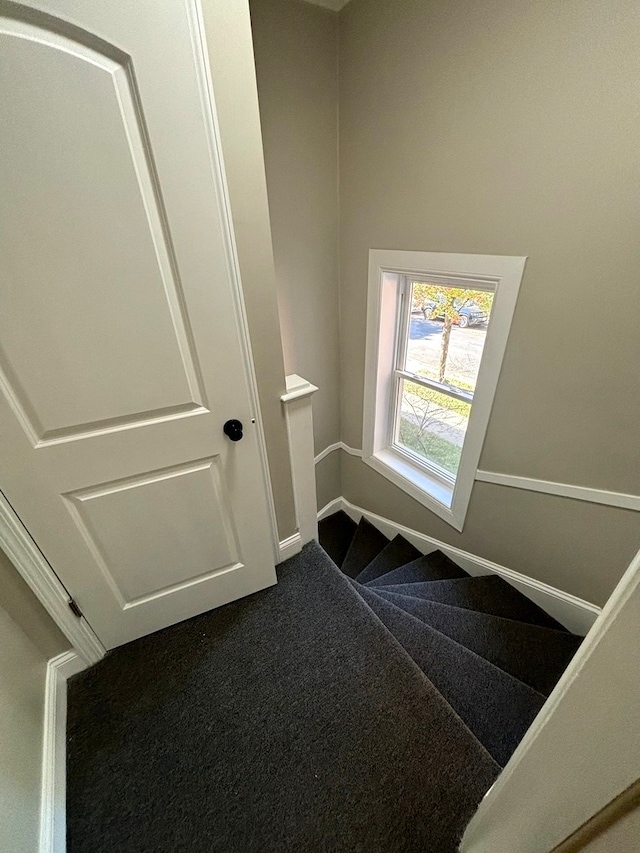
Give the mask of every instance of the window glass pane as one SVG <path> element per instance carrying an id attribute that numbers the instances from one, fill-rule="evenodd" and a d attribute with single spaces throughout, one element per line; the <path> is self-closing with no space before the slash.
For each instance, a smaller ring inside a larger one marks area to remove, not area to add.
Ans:
<path id="1" fill-rule="evenodd" d="M 411 313 L 404 369 L 414 373 L 473 392 L 475 387 L 486 336 L 494 294 L 486 291 L 415 282 L 411 286 Z"/>
<path id="2" fill-rule="evenodd" d="M 457 473 L 471 408 L 470 404 L 459 401 L 449 396 L 406 380 L 401 380 L 402 385 L 399 411 L 396 422 L 396 440 L 397 444 L 411 451 L 420 457 L 439 466 L 452 475 Z"/>

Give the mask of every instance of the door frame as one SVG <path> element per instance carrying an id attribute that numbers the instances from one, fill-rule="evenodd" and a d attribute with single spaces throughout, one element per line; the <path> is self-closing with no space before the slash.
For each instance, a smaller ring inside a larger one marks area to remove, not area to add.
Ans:
<path id="1" fill-rule="evenodd" d="M 191 0 L 187 7 L 191 20 L 194 54 L 215 189 L 222 226 L 224 250 L 233 299 L 244 371 L 250 404 L 255 425 L 260 472 L 266 498 L 274 565 L 282 560 L 282 550 L 278 534 L 276 512 L 269 470 L 264 426 L 259 401 L 258 387 L 251 347 L 248 321 L 244 298 L 238 254 L 235 238 L 229 192 L 225 171 L 220 130 L 215 102 L 215 95 L 208 55 L 202 0 Z M 106 650 L 84 617 L 74 615 L 69 605 L 71 597 L 5 496 L 0 490 L 0 545 L 25 581 L 78 653 L 91 665 L 103 657 Z"/>
<path id="2" fill-rule="evenodd" d="M 0 491 L 0 546 L 13 565 L 79 655 L 89 664 L 96 663 L 106 654 L 106 650 L 84 617 L 74 615 L 70 607 L 71 596 L 66 589 L 22 523 L 4 494 Z"/>

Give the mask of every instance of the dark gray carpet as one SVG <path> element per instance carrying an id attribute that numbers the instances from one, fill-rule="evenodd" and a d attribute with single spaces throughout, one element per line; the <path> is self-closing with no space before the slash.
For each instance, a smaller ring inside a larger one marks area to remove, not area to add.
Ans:
<path id="1" fill-rule="evenodd" d="M 386 592 L 384 587 L 377 587 L 375 592 L 478 654 L 539 692 L 548 695 L 572 658 L 582 639 L 564 631 L 559 631 L 422 599 Z"/>
<path id="2" fill-rule="evenodd" d="M 516 589 L 497 575 L 460 578 L 449 580 L 410 584 L 384 585 L 384 592 L 396 593 L 438 602 L 502 617 L 564 631 L 564 627 Z M 372 582 L 371 588 L 376 588 Z"/>
<path id="3" fill-rule="evenodd" d="M 359 523 L 341 567 L 343 573 L 354 579 L 385 547 L 389 543 L 389 539 L 363 517 Z"/>
<path id="4" fill-rule="evenodd" d="M 358 531 L 358 552 L 361 556 L 367 549 L 372 555 L 370 561 L 351 582 L 371 609 L 495 759 L 503 764 L 508 760 L 583 639 L 572 634 L 515 588 L 498 576 L 470 577 L 440 550 L 422 557 L 400 536 L 381 549 L 377 531 L 362 524 Z"/>
<path id="5" fill-rule="evenodd" d="M 441 580 L 468 577 L 467 573 L 440 551 L 435 551 L 429 554 L 420 557 L 372 581 L 370 585 L 381 586 L 394 584 L 427 582 Z"/>
<path id="6" fill-rule="evenodd" d="M 373 581 L 381 576 L 422 556 L 416 548 L 401 535 L 396 535 L 383 549 L 355 579 L 362 584 Z"/>
<path id="7" fill-rule="evenodd" d="M 453 853 L 467 821 L 499 771 L 496 763 L 318 546 L 312 545 L 279 568 L 278 586 L 122 647 L 69 683 L 67 806 L 68 853 L 349 853 Z"/>
<path id="8" fill-rule="evenodd" d="M 357 586 L 359 593 L 476 736 L 499 764 L 505 765 L 545 701 L 544 696 L 443 634 L 404 611 L 366 587 Z"/>
<path id="9" fill-rule="evenodd" d="M 357 525 L 344 511 L 340 510 L 319 522 L 318 526 L 319 538 L 323 547 L 337 566 L 341 567 L 356 529 Z"/>

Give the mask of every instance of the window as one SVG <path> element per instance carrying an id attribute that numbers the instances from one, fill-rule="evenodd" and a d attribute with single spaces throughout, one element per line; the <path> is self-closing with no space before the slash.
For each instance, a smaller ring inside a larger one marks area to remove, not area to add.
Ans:
<path id="1" fill-rule="evenodd" d="M 363 460 L 461 531 L 481 451 L 524 266 L 525 258 L 371 250 L 367 334 Z"/>

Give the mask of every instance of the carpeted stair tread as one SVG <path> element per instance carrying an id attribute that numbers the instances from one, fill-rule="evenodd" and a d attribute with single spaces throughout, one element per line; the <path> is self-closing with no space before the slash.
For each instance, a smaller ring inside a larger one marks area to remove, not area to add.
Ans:
<path id="1" fill-rule="evenodd" d="M 318 524 L 318 531 L 320 544 L 338 567 L 341 567 L 355 532 L 357 525 L 344 511 L 341 510 L 321 520 Z"/>
<path id="2" fill-rule="evenodd" d="M 544 696 L 440 632 L 375 593 L 371 588 L 356 586 L 367 603 L 497 762 L 504 766 L 546 700 Z"/>
<path id="3" fill-rule="evenodd" d="M 385 591 L 443 603 L 492 615 L 563 631 L 567 630 L 537 605 L 521 593 L 517 589 L 497 575 L 471 577 L 421 583 L 390 585 L 383 586 Z M 375 584 L 369 585 L 375 589 Z"/>
<path id="4" fill-rule="evenodd" d="M 357 527 L 341 567 L 343 573 L 351 578 L 355 578 L 385 547 L 389 543 L 389 539 L 366 519 L 362 517 Z"/>
<path id="5" fill-rule="evenodd" d="M 425 582 L 467 577 L 467 573 L 440 551 L 435 551 L 429 554 L 424 555 L 377 578 L 370 583 L 376 587 L 394 584 Z"/>
<path id="6" fill-rule="evenodd" d="M 316 543 L 309 543 L 300 554 L 278 567 L 278 585 L 112 651 L 100 663 L 70 680 L 68 692 L 67 853 L 172 853 L 176 851 L 242 853 L 363 850 L 373 853 L 453 853 L 472 814 L 499 772 L 499 767 Z"/>
<path id="7" fill-rule="evenodd" d="M 401 535 L 396 535 L 383 549 L 357 576 L 356 580 L 362 584 L 372 581 L 422 556 L 421 552 L 416 548 Z"/>
<path id="8" fill-rule="evenodd" d="M 560 631 L 409 596 L 386 592 L 382 586 L 373 590 L 379 595 L 448 636 L 544 695 L 549 694 L 564 671 L 583 639 L 566 631 Z"/>

